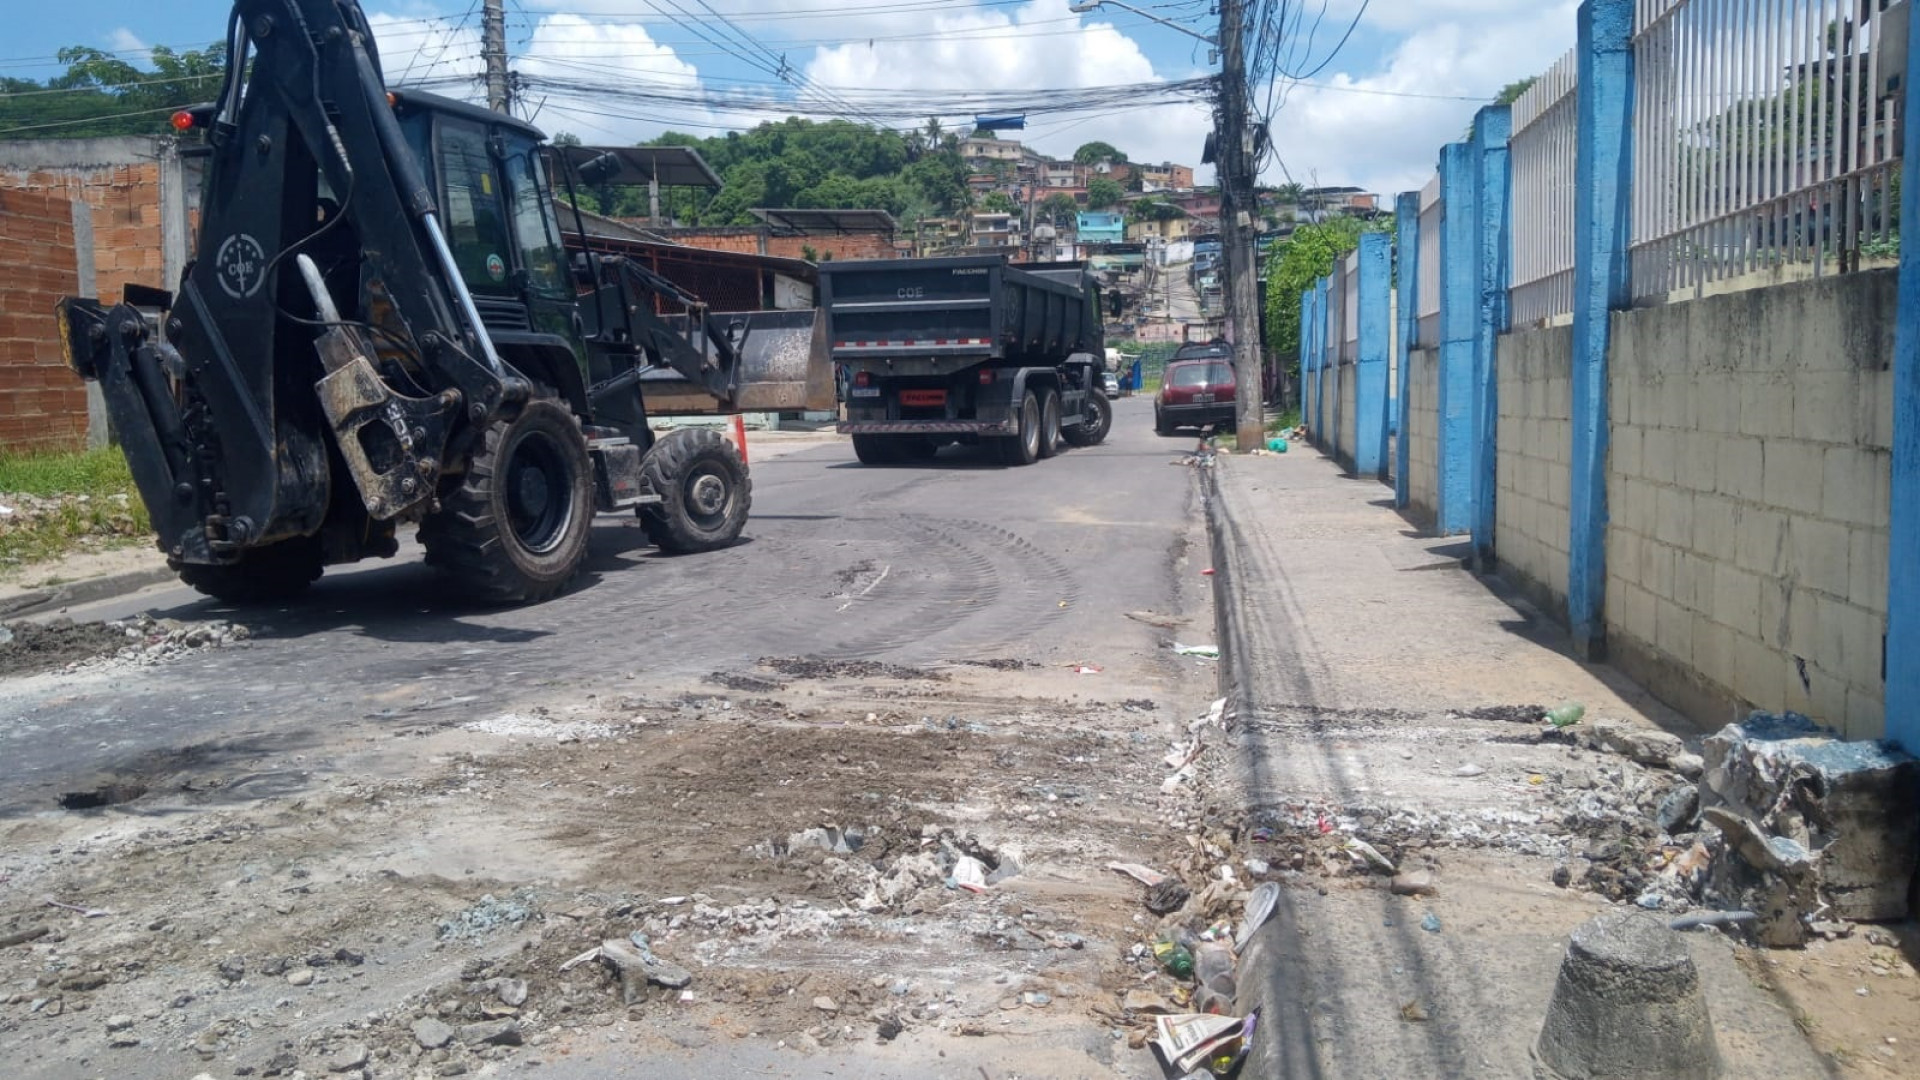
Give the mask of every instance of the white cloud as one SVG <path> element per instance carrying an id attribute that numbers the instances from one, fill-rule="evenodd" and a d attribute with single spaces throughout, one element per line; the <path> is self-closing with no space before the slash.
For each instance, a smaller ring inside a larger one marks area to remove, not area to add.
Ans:
<path id="1" fill-rule="evenodd" d="M 1273 142 L 1293 179 L 1304 184 L 1351 184 L 1384 194 L 1420 188 L 1431 174 L 1442 144 L 1462 138 L 1476 110 L 1508 82 L 1542 72 L 1574 44 L 1576 3 L 1571 0 L 1427 0 L 1413 17 L 1409 5 L 1373 4 L 1366 21 L 1406 34 L 1371 71 L 1337 63 L 1315 80 L 1338 89 L 1294 86 L 1274 120 Z M 1459 95 L 1469 101 L 1392 96 L 1388 94 Z M 1262 179 L 1271 183 L 1284 179 L 1278 166 L 1270 166 Z"/>
<path id="2" fill-rule="evenodd" d="M 1059 0 L 1037 0 L 1021 8 L 985 9 L 919 19 L 925 39 L 863 42 L 818 49 L 805 67 L 807 78 L 825 86 L 882 88 L 890 90 L 1030 90 L 1136 84 L 1143 88 L 1169 79 L 1157 71 L 1136 42 L 1104 20 L 1083 20 L 1063 26 L 1059 23 L 1065 4 Z M 1089 116 L 1032 116 L 1032 132 L 1015 135 L 1043 150 L 1063 157 L 1083 142 L 1108 141 L 1136 160 L 1196 163 L 1211 119 L 1205 106 L 1183 104 Z"/>
<path id="3" fill-rule="evenodd" d="M 143 53 L 151 47 L 130 29 L 125 27 L 117 27 L 106 36 L 108 50 L 118 53 Z"/>

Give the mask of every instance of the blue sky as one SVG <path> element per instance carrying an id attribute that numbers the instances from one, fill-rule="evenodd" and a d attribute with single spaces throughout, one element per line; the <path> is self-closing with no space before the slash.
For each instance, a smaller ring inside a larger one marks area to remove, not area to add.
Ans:
<path id="1" fill-rule="evenodd" d="M 807 80 L 839 98 L 879 90 L 936 97 L 962 89 L 1020 90 L 1147 84 L 1194 77 L 1209 67 L 1205 44 L 1112 6 L 1078 17 L 1067 10 L 1069 0 L 703 0 L 733 22 L 734 37 L 695 0 L 507 0 L 507 36 L 515 67 L 531 76 L 667 88 L 677 96 L 788 94 L 771 75 L 783 56 L 792 81 Z M 1542 70 L 1572 45 L 1574 0 L 1301 0 L 1315 34 L 1298 36 L 1284 66 L 1308 80 L 1278 85 L 1273 135 L 1278 155 L 1264 179 L 1362 186 L 1385 193 L 1418 187 L 1431 171 L 1439 144 L 1463 131 L 1476 105 L 1512 79 Z M 41 78 L 62 70 L 52 55 L 68 44 L 121 50 L 131 62 L 144 63 L 141 46 L 201 47 L 221 37 L 230 5 L 223 0 L 69 0 L 59 4 L 24 4 L 12 12 L 0 66 L 8 75 Z M 445 80 L 477 71 L 478 0 L 362 0 L 375 23 L 389 72 Z M 1038 117 L 1022 139 L 1060 155 L 1093 138 L 1110 141 L 1138 159 L 1195 163 L 1210 119 L 1204 107 L 1164 106 Z M 548 90 L 536 121 L 549 130 L 571 130 L 589 141 L 634 142 L 669 126 L 702 133 L 753 124 L 759 115 L 727 110 L 722 103 L 625 105 Z M 1134 5 L 1208 33 L 1215 27 L 1209 0 L 1128 0 Z M 705 18 L 662 18 L 679 6 Z M 1355 31 L 1336 55 L 1328 56 L 1350 24 Z"/>

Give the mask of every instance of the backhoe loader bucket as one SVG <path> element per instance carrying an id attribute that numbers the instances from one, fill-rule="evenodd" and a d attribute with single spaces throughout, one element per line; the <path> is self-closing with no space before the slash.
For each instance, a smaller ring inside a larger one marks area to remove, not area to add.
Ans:
<path id="1" fill-rule="evenodd" d="M 832 366 L 825 340 L 824 322 L 816 309 L 712 313 L 711 319 L 724 329 L 740 350 L 740 367 L 734 379 L 735 395 L 731 403 L 718 401 L 698 385 L 669 370 L 655 371 L 640 380 L 649 415 L 712 415 L 739 412 L 829 411 L 836 407 Z M 688 330 L 685 318 L 668 316 L 663 319 L 683 334 Z"/>

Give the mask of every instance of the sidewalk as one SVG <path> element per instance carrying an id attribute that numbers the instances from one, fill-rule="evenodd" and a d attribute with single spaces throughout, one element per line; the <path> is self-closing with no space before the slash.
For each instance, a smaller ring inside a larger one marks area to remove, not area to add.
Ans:
<path id="1" fill-rule="evenodd" d="M 1232 770 L 1249 829 L 1264 828 L 1241 853 L 1269 861 L 1284 885 L 1279 911 L 1242 958 L 1240 1007 L 1261 1006 L 1260 1038 L 1244 1075 L 1262 1077 L 1532 1077 L 1530 1050 L 1544 1017 L 1569 932 L 1615 904 L 1582 884 L 1591 865 L 1604 883 L 1621 869 L 1637 893 L 1633 823 L 1680 778 L 1608 753 L 1541 739 L 1537 710 L 1489 708 L 1584 702 L 1588 718 L 1666 729 L 1691 741 L 1697 733 L 1616 672 L 1575 662 L 1556 626 L 1460 568 L 1465 544 L 1422 536 L 1391 508 L 1390 488 L 1343 477 L 1331 461 L 1310 451 L 1279 457 L 1221 457 L 1206 475 L 1225 689 L 1234 705 Z M 1727 940 L 1710 931 L 1689 936 L 1730 1076 L 1812 1077 L 1829 1075 L 1778 999 L 1757 989 Z M 1349 836 L 1366 840 L 1405 870 L 1432 872 L 1434 894 L 1401 897 L 1342 849 Z M 1573 887 L 1554 884 L 1563 866 Z"/>

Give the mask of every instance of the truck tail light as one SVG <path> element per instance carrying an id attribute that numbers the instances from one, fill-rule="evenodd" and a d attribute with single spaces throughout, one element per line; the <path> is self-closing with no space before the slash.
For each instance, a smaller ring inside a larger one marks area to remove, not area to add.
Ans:
<path id="1" fill-rule="evenodd" d="M 855 374 L 853 381 L 853 385 L 864 388 L 869 386 L 871 381 L 871 376 L 869 372 L 865 371 L 860 371 Z"/>
<path id="2" fill-rule="evenodd" d="M 979 381 L 981 385 L 986 385 L 991 384 L 994 380 L 994 368 L 982 368 L 979 374 Z"/>

